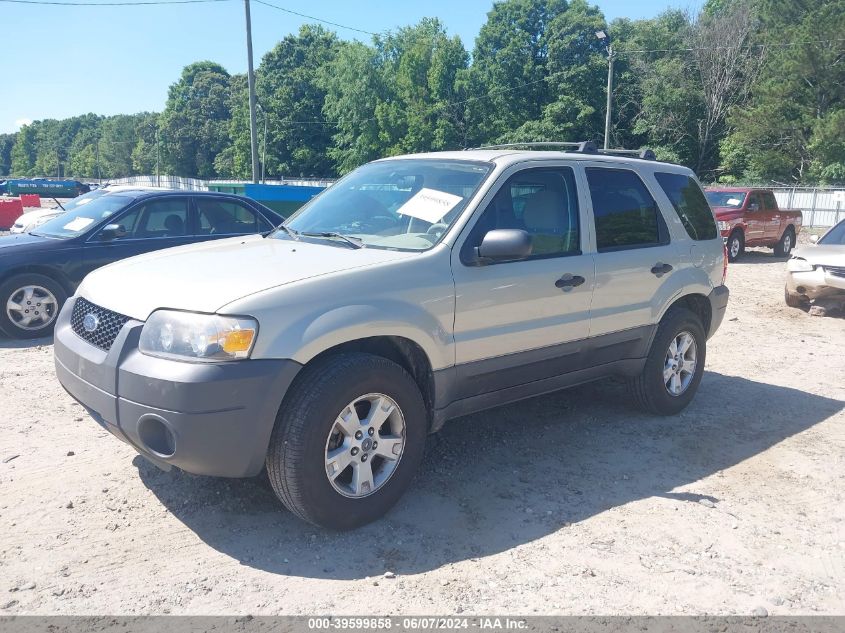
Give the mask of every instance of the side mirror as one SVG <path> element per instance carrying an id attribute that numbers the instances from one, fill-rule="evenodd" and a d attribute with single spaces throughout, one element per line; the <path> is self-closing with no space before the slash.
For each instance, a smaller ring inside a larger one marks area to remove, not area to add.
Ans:
<path id="1" fill-rule="evenodd" d="M 479 265 L 487 260 L 492 262 L 524 259 L 530 255 L 532 251 L 531 237 L 526 231 L 518 229 L 496 229 L 486 233 L 480 245 L 475 249 Z"/>
<path id="2" fill-rule="evenodd" d="M 818 235 L 813 234 L 813 235 L 810 236 L 809 241 L 814 244 L 817 244 L 820 238 Z"/>
<path id="3" fill-rule="evenodd" d="M 759 210 L 759 203 L 755 202 L 751 202 L 748 206 L 748 211 L 753 212 L 755 212 Z"/>
<path id="4" fill-rule="evenodd" d="M 109 241 L 126 236 L 127 232 L 124 226 L 120 224 L 110 224 L 101 229 L 100 238 L 103 241 Z"/>

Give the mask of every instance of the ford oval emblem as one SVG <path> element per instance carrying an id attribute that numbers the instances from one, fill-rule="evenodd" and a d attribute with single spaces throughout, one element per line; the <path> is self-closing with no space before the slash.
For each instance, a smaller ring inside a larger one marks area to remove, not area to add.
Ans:
<path id="1" fill-rule="evenodd" d="M 89 313 L 84 316 L 82 324 L 84 330 L 89 333 L 94 332 L 98 328 L 99 324 L 99 317 L 93 313 Z"/>

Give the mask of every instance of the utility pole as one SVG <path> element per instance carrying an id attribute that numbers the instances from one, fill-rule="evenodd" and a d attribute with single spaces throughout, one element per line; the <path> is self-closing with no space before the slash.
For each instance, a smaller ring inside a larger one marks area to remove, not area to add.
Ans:
<path id="1" fill-rule="evenodd" d="M 159 136 L 159 129 L 156 123 L 155 132 L 156 154 L 156 178 L 157 186 L 160 187 L 161 186 L 160 175 L 160 159 Z"/>
<path id="2" fill-rule="evenodd" d="M 614 59 L 614 55 L 609 35 L 603 29 L 595 32 L 596 37 L 604 43 L 608 58 L 607 95 L 605 125 L 604 142 L 603 146 L 605 150 L 610 149 L 610 132 L 612 105 L 613 73 Z"/>
<path id="3" fill-rule="evenodd" d="M 57 179 L 61 179 L 61 175 L 60 172 L 61 168 L 60 153 L 58 145 L 56 148 L 57 170 Z"/>
<path id="4" fill-rule="evenodd" d="M 99 138 L 96 142 L 96 169 L 98 182 L 101 184 L 101 179 L 100 164 L 99 157 L 100 159 L 99 148 Z"/>
<path id="5" fill-rule="evenodd" d="M 253 64 L 253 54 L 251 28 L 250 5 L 250 0 L 244 0 L 245 8 L 246 32 L 248 63 L 248 79 L 250 124 L 251 155 L 252 163 L 252 176 L 253 182 L 257 184 L 259 182 L 257 136 L 256 125 L 256 105 L 255 82 Z"/>
<path id="6" fill-rule="evenodd" d="M 265 179 L 266 157 L 267 145 L 267 114 L 266 110 L 262 110 L 264 117 L 263 145 L 263 154 L 261 162 L 261 181 L 263 185 L 266 182 Z"/>

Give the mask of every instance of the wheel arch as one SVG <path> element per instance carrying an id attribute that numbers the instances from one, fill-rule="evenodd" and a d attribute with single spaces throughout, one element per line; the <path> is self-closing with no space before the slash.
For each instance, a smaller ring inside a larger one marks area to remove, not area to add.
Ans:
<path id="1" fill-rule="evenodd" d="M 435 397 L 435 385 L 434 374 L 431 362 L 421 345 L 407 337 L 394 335 L 379 335 L 350 340 L 325 349 L 306 362 L 303 368 L 331 357 L 347 353 L 366 353 L 385 358 L 399 365 L 409 373 L 419 388 L 428 412 L 430 426 L 434 409 Z"/>
<path id="2" fill-rule="evenodd" d="M 709 337 L 711 333 L 712 321 L 713 316 L 711 303 L 707 296 L 699 293 L 690 293 L 677 298 L 672 302 L 660 316 L 661 320 L 673 307 L 682 307 L 687 309 L 694 313 L 700 319 L 706 335 Z"/>
<path id="3" fill-rule="evenodd" d="M 48 277 L 60 285 L 69 297 L 73 295 L 75 288 L 68 278 L 60 271 L 52 267 L 38 264 L 26 264 L 11 268 L 0 273 L 0 284 L 4 283 L 13 277 L 22 274 L 39 274 Z"/>

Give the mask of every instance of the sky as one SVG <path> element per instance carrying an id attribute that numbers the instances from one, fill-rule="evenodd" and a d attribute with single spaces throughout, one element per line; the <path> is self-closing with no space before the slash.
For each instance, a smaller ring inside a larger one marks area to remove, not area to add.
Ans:
<path id="1" fill-rule="evenodd" d="M 109 7 L 30 5 L 0 2 L 0 23 L 3 27 L 4 74 L 0 89 L 0 133 L 13 132 L 32 120 L 67 117 L 90 112 L 105 115 L 163 110 L 169 85 L 177 80 L 183 67 L 195 61 L 210 60 L 222 64 L 231 74 L 246 72 L 244 4 L 238 0 L 225 0 L 211 4 Z M 439 17 L 450 34 L 458 34 L 469 51 L 493 1 L 485 0 L 267 0 L 277 6 L 368 31 L 381 32 L 416 23 L 423 17 Z M 252 1 L 251 6 L 255 65 L 280 39 L 311 21 Z M 617 17 L 650 18 L 670 7 L 687 8 L 701 3 L 692 0 L 595 0 L 609 21 Z M 343 38 L 370 41 L 370 35 L 328 26 Z"/>

